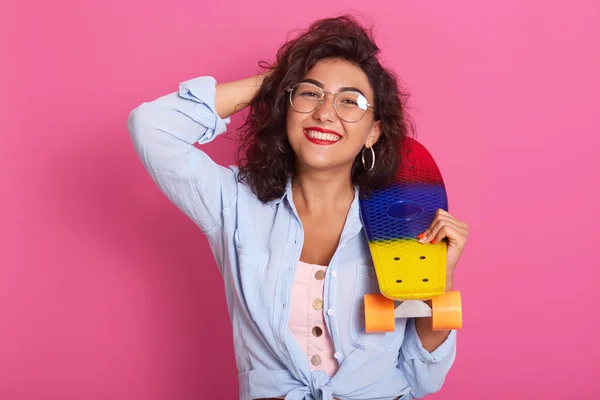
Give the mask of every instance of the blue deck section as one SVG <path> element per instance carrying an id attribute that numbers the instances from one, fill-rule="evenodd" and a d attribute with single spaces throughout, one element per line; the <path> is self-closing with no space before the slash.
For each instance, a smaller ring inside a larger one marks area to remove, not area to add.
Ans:
<path id="1" fill-rule="evenodd" d="M 436 211 L 440 208 L 448 211 L 448 202 L 444 184 L 440 183 L 433 184 L 429 183 L 395 183 L 388 188 L 374 192 L 368 199 L 361 200 L 360 204 L 361 214 L 367 237 L 369 241 L 379 241 L 393 239 L 413 239 L 428 228 L 435 216 Z"/>

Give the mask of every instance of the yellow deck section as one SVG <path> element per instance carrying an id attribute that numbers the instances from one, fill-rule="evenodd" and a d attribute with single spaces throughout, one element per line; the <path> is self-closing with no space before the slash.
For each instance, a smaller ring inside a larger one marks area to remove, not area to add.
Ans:
<path id="1" fill-rule="evenodd" d="M 443 241 L 434 245 L 420 243 L 415 239 L 397 239 L 384 241 L 368 242 L 372 256 L 381 293 L 386 297 L 395 300 L 424 300 L 436 297 L 445 292 L 446 278 L 446 257 L 447 243 Z"/>

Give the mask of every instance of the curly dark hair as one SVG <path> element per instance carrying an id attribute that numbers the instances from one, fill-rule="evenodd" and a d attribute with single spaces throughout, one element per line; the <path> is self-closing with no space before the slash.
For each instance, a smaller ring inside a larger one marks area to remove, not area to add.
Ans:
<path id="1" fill-rule="evenodd" d="M 271 70 L 249 105 L 249 113 L 240 130 L 240 146 L 238 150 L 239 180 L 245 182 L 261 201 L 265 202 L 282 197 L 288 181 L 295 176 L 295 154 L 287 138 L 286 132 L 287 88 L 302 80 L 309 70 L 319 61 L 327 58 L 343 59 L 360 67 L 366 74 L 374 92 L 375 120 L 381 121 L 381 137 L 373 147 L 377 162 L 371 172 L 363 168 L 360 152 L 355 159 L 351 174 L 352 182 L 359 187 L 362 196 L 393 182 L 399 163 L 399 151 L 404 141 L 413 129 L 413 122 L 406 112 L 407 94 L 400 90 L 397 79 L 393 73 L 383 67 L 377 57 L 380 51 L 374 41 L 372 32 L 363 27 L 354 17 L 343 15 L 338 17 L 318 20 L 312 23 L 309 28 L 294 39 L 286 42 L 277 53 L 276 62 L 267 68 Z"/>

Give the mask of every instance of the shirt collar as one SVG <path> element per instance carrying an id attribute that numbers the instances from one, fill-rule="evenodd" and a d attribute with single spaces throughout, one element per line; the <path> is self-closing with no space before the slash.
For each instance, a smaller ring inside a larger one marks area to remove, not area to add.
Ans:
<path id="1" fill-rule="evenodd" d="M 288 179 L 284 193 L 280 197 L 275 199 L 268 202 L 269 205 L 275 206 L 280 204 L 286 197 L 293 207 L 292 187 L 292 183 L 291 179 Z M 359 198 L 360 191 L 357 185 L 354 185 L 355 191 L 354 199 L 351 204 L 349 215 L 350 216 L 360 219 Z"/>
<path id="2" fill-rule="evenodd" d="M 278 198 L 269 201 L 269 202 L 266 203 L 273 206 L 275 206 L 282 202 L 285 198 L 289 196 L 291 199 L 292 193 L 292 183 L 291 179 L 288 179 L 284 193 Z"/>

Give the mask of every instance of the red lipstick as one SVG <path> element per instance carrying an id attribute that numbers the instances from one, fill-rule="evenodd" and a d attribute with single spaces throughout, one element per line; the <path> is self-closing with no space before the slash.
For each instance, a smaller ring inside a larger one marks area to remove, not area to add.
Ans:
<path id="1" fill-rule="evenodd" d="M 320 145 L 330 145 L 335 144 L 342 136 L 338 132 L 318 127 L 308 127 L 303 129 L 306 139 L 313 143 Z M 337 140 L 325 140 L 308 136 L 310 131 L 322 132 L 321 133 L 334 135 L 339 139 Z"/>

